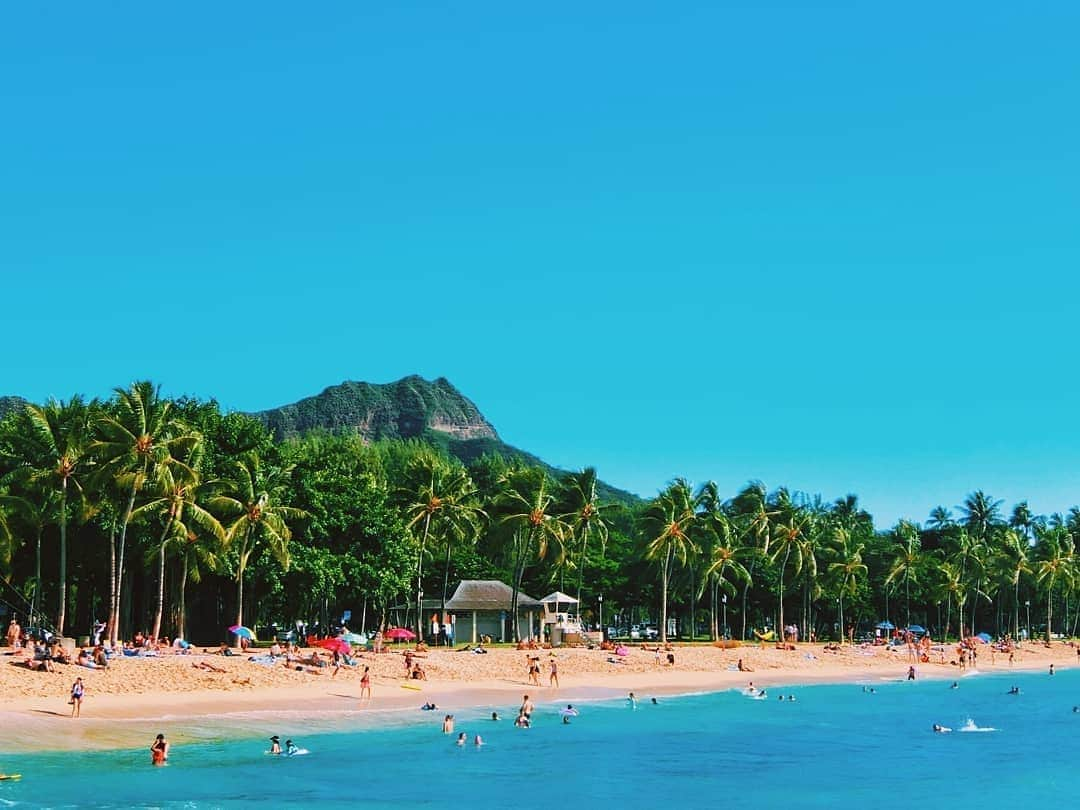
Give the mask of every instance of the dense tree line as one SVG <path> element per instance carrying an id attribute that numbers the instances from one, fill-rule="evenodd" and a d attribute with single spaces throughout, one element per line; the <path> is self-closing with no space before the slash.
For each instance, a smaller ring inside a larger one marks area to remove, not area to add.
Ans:
<path id="1" fill-rule="evenodd" d="M 537 597 L 555 588 L 578 596 L 584 617 L 597 622 L 601 594 L 608 625 L 659 619 L 662 636 L 674 624 L 681 636 L 746 638 L 755 630 L 796 625 L 803 636 L 835 637 L 847 626 L 864 631 L 881 619 L 928 626 L 938 637 L 983 630 L 1020 635 L 1034 609 L 1038 631 L 1074 635 L 1080 616 L 1080 568 L 1076 554 L 1080 509 L 1042 518 L 1021 501 L 1006 515 L 1000 502 L 976 490 L 954 512 L 937 506 L 923 526 L 906 520 L 880 531 L 853 495 L 832 502 L 755 482 L 726 498 L 711 481 L 697 487 L 677 478 L 650 501 L 632 505 L 602 502 L 595 470 L 554 476 L 541 467 L 488 454 L 466 465 L 419 440 L 365 443 L 356 435 L 317 433 L 276 443 L 261 422 L 244 414 L 222 413 L 215 402 L 163 399 L 154 385 L 141 381 L 103 401 L 72 400 L 18 408 L 0 423 L 0 605 L 58 633 L 87 633 L 94 619 L 106 620 L 111 639 L 127 637 L 136 630 L 216 642 L 227 625 L 330 621 L 347 607 L 368 628 L 386 623 L 393 605 L 408 605 L 408 621 L 424 633 L 424 597 L 445 602 L 460 579 L 496 578 Z"/>

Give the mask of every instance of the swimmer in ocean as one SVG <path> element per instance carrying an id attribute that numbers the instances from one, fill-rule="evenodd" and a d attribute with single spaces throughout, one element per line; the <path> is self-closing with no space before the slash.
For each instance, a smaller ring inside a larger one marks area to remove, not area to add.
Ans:
<path id="1" fill-rule="evenodd" d="M 269 753 L 273 755 L 277 755 L 281 754 L 282 750 L 280 745 L 279 738 L 276 734 L 270 738 L 271 746 Z"/>
<path id="2" fill-rule="evenodd" d="M 457 746 L 464 746 L 467 741 L 467 735 L 465 732 L 461 732 L 457 739 Z"/>

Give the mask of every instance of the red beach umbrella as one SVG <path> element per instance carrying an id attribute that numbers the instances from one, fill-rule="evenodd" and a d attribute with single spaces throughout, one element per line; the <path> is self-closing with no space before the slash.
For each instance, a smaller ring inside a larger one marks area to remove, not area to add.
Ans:
<path id="1" fill-rule="evenodd" d="M 347 654 L 351 650 L 351 645 L 343 639 L 339 638 L 329 638 L 316 641 L 314 645 L 318 647 L 343 654 Z"/>
<path id="2" fill-rule="evenodd" d="M 414 632 L 405 628 L 391 628 L 384 633 L 384 638 L 395 640 L 412 640 L 416 638 L 416 636 Z"/>

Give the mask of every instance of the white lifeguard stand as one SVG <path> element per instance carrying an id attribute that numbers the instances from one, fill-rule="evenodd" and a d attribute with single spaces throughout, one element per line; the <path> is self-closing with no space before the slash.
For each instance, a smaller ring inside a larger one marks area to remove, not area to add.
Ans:
<path id="1" fill-rule="evenodd" d="M 548 632 L 548 637 L 552 646 L 556 647 L 565 644 L 581 644 L 585 639 L 582 625 L 577 614 L 578 599 L 557 591 L 540 600 L 543 606 L 543 623 Z"/>

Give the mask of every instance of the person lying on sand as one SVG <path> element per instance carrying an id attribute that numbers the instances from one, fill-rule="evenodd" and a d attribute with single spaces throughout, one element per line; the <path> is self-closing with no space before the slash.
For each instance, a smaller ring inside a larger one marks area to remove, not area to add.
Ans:
<path id="1" fill-rule="evenodd" d="M 217 673 L 223 673 L 227 672 L 224 668 L 220 668 L 206 661 L 202 661 L 198 663 L 192 663 L 192 668 L 194 668 Z"/>

